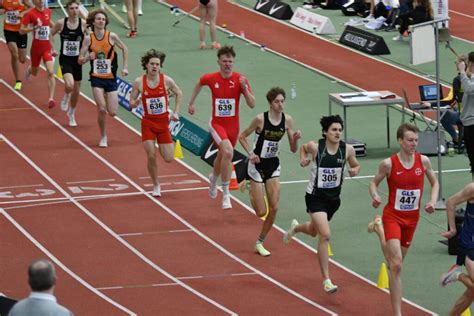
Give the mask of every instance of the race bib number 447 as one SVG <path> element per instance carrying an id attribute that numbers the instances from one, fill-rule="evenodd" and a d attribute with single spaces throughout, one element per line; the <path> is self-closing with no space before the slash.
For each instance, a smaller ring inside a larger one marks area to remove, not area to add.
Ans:
<path id="1" fill-rule="evenodd" d="M 231 117 L 235 116 L 235 108 L 236 104 L 235 103 L 235 99 L 224 99 L 216 98 L 215 101 L 215 116 L 218 117 Z"/>
<path id="2" fill-rule="evenodd" d="M 419 189 L 415 190 L 409 190 L 397 189 L 396 193 L 395 202 L 395 207 L 394 205 L 395 210 L 400 211 L 408 211 L 417 210 L 419 207 L 419 203 L 421 195 L 421 191 Z"/>

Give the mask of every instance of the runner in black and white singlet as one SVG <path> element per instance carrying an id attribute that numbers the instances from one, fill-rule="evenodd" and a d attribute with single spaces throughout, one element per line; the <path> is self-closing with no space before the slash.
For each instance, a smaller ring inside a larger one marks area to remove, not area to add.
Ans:
<path id="1" fill-rule="evenodd" d="M 340 196 L 344 173 L 344 167 L 347 160 L 349 165 L 348 172 L 349 176 L 356 176 L 359 172 L 360 166 L 356 158 L 354 149 L 351 145 L 344 143 L 341 139 L 343 128 L 343 121 L 339 115 L 322 117 L 320 121 L 324 138 L 317 142 L 311 141 L 303 145 L 300 150 L 300 166 L 305 167 L 312 163 L 310 178 L 305 197 L 307 209 L 311 219 L 301 225 L 293 218 L 291 226 L 284 236 L 283 242 L 287 244 L 296 233 L 300 232 L 314 237 L 319 235 L 318 248 L 318 259 L 323 280 L 323 287 L 326 293 L 330 294 L 337 291 L 337 286 L 332 283 L 329 276 L 329 266 L 328 249 L 330 234 L 329 222 L 340 205 Z M 310 154 L 312 159 L 307 159 Z"/>
<path id="2" fill-rule="evenodd" d="M 82 77 L 82 65 L 79 64 L 78 59 L 83 40 L 85 35 L 86 25 L 85 21 L 79 18 L 80 6 L 79 0 L 69 0 L 66 4 L 66 8 L 69 16 L 58 20 L 55 24 L 52 31 L 53 36 L 59 32 L 61 45 L 60 50 L 59 63 L 65 85 L 65 93 L 61 103 L 61 109 L 67 112 L 69 119 L 69 126 L 73 127 L 77 125 L 75 118 L 76 107 L 79 96 Z"/>
<path id="3" fill-rule="evenodd" d="M 262 256 L 269 256 L 270 252 L 263 247 L 263 243 L 274 222 L 278 208 L 280 193 L 280 183 L 279 178 L 281 169 L 278 156 L 282 147 L 281 140 L 286 133 L 288 137 L 291 152 L 295 153 L 298 148 L 298 139 L 301 138 L 301 131 L 293 131 L 293 120 L 291 116 L 283 114 L 285 97 L 285 91 L 277 86 L 269 90 L 266 97 L 269 104 L 269 111 L 258 114 L 241 134 L 239 140 L 242 146 L 249 153 L 249 159 L 247 172 L 250 180 L 250 199 L 257 216 L 262 217 L 266 215 L 267 209 L 264 191 L 267 195 L 268 205 L 268 213 L 263 223 L 261 231 L 255 246 L 255 251 Z M 254 147 L 252 150 L 246 138 L 254 132 L 256 136 Z"/>

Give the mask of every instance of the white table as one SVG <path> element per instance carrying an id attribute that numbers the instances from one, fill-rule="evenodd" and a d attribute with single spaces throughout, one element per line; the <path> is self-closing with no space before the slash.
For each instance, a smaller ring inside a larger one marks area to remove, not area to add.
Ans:
<path id="1" fill-rule="evenodd" d="M 385 106 L 386 108 L 387 143 L 387 147 L 390 148 L 390 129 L 389 110 L 389 106 L 395 104 L 403 104 L 404 100 L 403 98 L 389 91 L 376 91 L 372 92 L 362 92 L 340 93 L 329 93 L 329 115 L 332 115 L 332 105 L 333 103 L 342 107 L 343 108 L 344 132 L 344 141 L 347 141 L 347 132 L 348 128 L 347 115 L 347 108 L 352 107 L 362 107 Z M 382 99 L 379 95 L 388 95 L 389 93 L 396 97 Z M 359 94 L 363 94 L 366 96 L 351 97 L 347 97 L 343 98 L 342 96 L 347 96 L 348 94 L 353 95 Z"/>

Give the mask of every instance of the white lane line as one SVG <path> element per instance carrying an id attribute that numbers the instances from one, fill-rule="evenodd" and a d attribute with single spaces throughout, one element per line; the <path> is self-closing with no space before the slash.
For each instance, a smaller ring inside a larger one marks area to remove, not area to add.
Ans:
<path id="1" fill-rule="evenodd" d="M 121 233 L 117 235 L 120 236 L 125 237 L 130 236 L 139 236 L 157 234 L 175 233 L 192 232 L 192 230 L 190 229 L 179 229 L 181 230 L 177 230 L 159 231 L 146 232 L 128 233 Z"/>
<path id="2" fill-rule="evenodd" d="M 69 131 L 39 108 L 27 98 L 12 88 L 1 78 L 0 83 L 2 83 L 12 92 L 18 96 L 32 107 L 54 125 L 75 141 L 82 147 L 128 182 L 139 191 L 143 193 L 148 198 L 159 206 L 186 226 L 194 231 L 199 236 L 205 240 L 225 254 L 250 270 L 256 272 L 263 278 L 298 298 L 311 305 L 331 315 L 337 315 L 337 313 L 321 305 L 290 288 L 244 261 L 216 242 L 185 220 L 160 201 L 154 198 L 141 187 L 106 159 L 93 150 Z M 127 244 L 122 238 L 118 236 L 104 224 L 97 219 L 97 223 L 102 224 L 112 234 L 123 243 Z M 147 260 L 154 265 L 153 263 L 136 249 L 129 245 L 133 252 Z M 183 283 L 190 291 L 196 292 L 200 295 L 205 296 Z M 85 210 L 89 216 L 95 220 L 95 216 L 87 210 Z M 242 205 L 245 205 L 237 199 L 233 198 Z M 185 165 L 178 158 L 176 161 Z M 170 279 L 174 278 L 170 274 Z M 227 309 L 219 304 L 223 309 Z M 94 104 L 90 98 L 87 98 Z M 213 302 L 213 301 L 206 297 L 206 298 Z M 203 179 L 205 178 L 200 174 Z M 130 129 L 132 128 L 126 125 Z"/>
<path id="3" fill-rule="evenodd" d="M 109 182 L 113 182 L 117 180 L 113 179 L 103 179 L 101 180 L 96 180 L 80 181 L 70 182 L 66 182 L 66 184 L 72 184 L 89 183 L 94 183 Z"/>
<path id="4" fill-rule="evenodd" d="M 24 185 L 12 186 L 0 187 L 0 189 L 8 189 L 21 188 L 38 187 L 42 187 L 45 185 L 43 184 L 35 184 L 33 185 Z"/>
<path id="5" fill-rule="evenodd" d="M 459 15 L 469 18 L 474 19 L 474 16 L 469 15 L 464 13 L 461 13 L 461 12 L 449 9 L 449 12 Z"/>
<path id="6" fill-rule="evenodd" d="M 91 285 L 84 280 L 71 270 L 56 257 L 45 247 L 39 242 L 30 234 L 4 210 L 5 209 L 0 208 L 0 213 L 11 223 L 27 238 L 39 249 L 57 265 L 74 279 L 85 287 L 92 292 L 109 303 L 121 310 L 130 315 L 137 315 L 137 314 L 105 295 L 96 289 Z"/>
<path id="7" fill-rule="evenodd" d="M 172 174 L 168 175 L 159 175 L 158 178 L 163 178 L 180 177 L 184 177 L 189 175 L 187 174 Z M 141 176 L 143 177 L 139 177 L 139 179 L 150 179 L 150 176 Z"/>
<path id="8" fill-rule="evenodd" d="M 64 189 L 46 173 L 4 136 L 0 135 L 16 152 L 51 184 L 74 204 L 84 213 L 88 216 L 98 225 L 129 250 L 136 255 L 142 260 L 153 268 L 195 295 L 212 305 L 231 315 L 237 315 L 235 312 L 222 305 L 178 279 L 163 269 L 118 235 L 109 227 L 101 221 L 91 212 L 85 207 L 77 201 Z M 28 99 L 19 93 L 15 93 L 38 112 L 46 118 L 66 134 L 72 138 L 85 149 L 105 164 L 113 168 L 117 173 L 123 177 L 121 173 L 106 160 L 91 149 L 57 122 L 47 115 Z M 137 184 L 127 177 L 126 180 L 152 200 L 156 200 L 152 196 L 148 194 Z M 10 88 L 3 79 L 0 79 L 1 84 L 2 83 L 13 92 L 17 91 Z"/>

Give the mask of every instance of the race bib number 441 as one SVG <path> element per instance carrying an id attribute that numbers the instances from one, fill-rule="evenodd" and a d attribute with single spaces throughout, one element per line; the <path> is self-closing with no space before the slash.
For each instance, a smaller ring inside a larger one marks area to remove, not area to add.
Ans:
<path id="1" fill-rule="evenodd" d="M 417 210 L 419 207 L 419 203 L 421 195 L 421 190 L 417 189 L 418 190 L 409 190 L 397 189 L 396 193 L 395 202 L 395 207 L 394 205 L 395 210 L 400 211 L 408 211 Z"/>
<path id="2" fill-rule="evenodd" d="M 235 116 L 235 108 L 236 104 L 235 103 L 235 99 L 224 99 L 216 98 L 215 101 L 215 116 L 218 117 L 231 117 Z"/>

